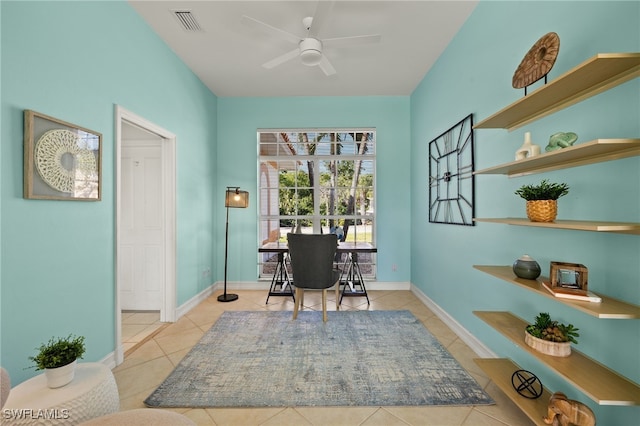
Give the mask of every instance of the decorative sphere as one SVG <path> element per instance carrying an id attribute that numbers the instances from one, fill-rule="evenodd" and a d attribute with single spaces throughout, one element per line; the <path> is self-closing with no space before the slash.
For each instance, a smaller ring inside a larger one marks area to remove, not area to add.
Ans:
<path id="1" fill-rule="evenodd" d="M 523 255 L 523 256 L 516 260 L 513 265 L 513 271 L 516 276 L 520 278 L 533 280 L 540 276 L 541 272 L 540 266 L 534 259 L 527 255 Z"/>

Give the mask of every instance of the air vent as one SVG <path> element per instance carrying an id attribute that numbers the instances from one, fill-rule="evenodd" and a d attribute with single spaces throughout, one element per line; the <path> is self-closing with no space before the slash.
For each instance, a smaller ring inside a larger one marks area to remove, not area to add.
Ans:
<path id="1" fill-rule="evenodd" d="M 173 10 L 172 12 L 183 27 L 186 31 L 193 32 L 198 32 L 203 31 L 199 24 L 190 10 Z"/>

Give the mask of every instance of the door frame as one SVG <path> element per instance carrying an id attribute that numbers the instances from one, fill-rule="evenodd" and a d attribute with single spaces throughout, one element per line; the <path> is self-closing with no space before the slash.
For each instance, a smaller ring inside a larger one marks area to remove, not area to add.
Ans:
<path id="1" fill-rule="evenodd" d="M 160 322 L 175 322 L 177 313 L 176 260 L 176 136 L 172 133 L 126 109 L 115 104 L 115 146 L 116 224 L 115 247 L 115 264 L 116 268 L 115 287 L 116 348 L 115 353 L 117 366 L 123 362 L 124 356 L 122 341 L 122 330 L 120 289 L 122 284 L 120 278 L 120 268 L 119 243 L 121 239 L 122 173 L 121 166 L 122 144 L 122 131 L 123 125 L 128 124 L 138 127 L 161 138 L 162 168 L 162 184 L 164 219 L 163 227 L 164 231 L 163 243 L 165 278 L 161 285 L 162 291 L 162 302 L 160 316 Z"/>

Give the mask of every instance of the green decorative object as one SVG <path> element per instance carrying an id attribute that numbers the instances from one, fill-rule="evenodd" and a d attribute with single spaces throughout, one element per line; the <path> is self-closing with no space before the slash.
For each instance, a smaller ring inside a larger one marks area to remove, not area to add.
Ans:
<path id="1" fill-rule="evenodd" d="M 569 132 L 559 132 L 550 136 L 548 145 L 545 147 L 545 151 L 550 152 L 564 148 L 570 147 L 577 141 L 578 137 L 577 133 Z"/>
<path id="2" fill-rule="evenodd" d="M 570 342 L 577 344 L 577 337 L 579 337 L 578 328 L 576 328 L 571 324 L 566 325 L 551 319 L 549 313 L 540 313 L 535 319 L 535 323 L 531 324 L 526 327 L 526 332 L 540 339 L 555 342 Z"/>

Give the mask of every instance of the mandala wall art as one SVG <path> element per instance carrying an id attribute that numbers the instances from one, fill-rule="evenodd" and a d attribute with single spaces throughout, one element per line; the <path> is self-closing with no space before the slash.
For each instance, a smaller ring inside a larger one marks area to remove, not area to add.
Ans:
<path id="1" fill-rule="evenodd" d="M 33 199 L 74 200 L 97 201 L 101 200 L 101 134 L 30 110 L 25 110 L 24 117 L 25 130 L 24 137 L 24 198 Z"/>

